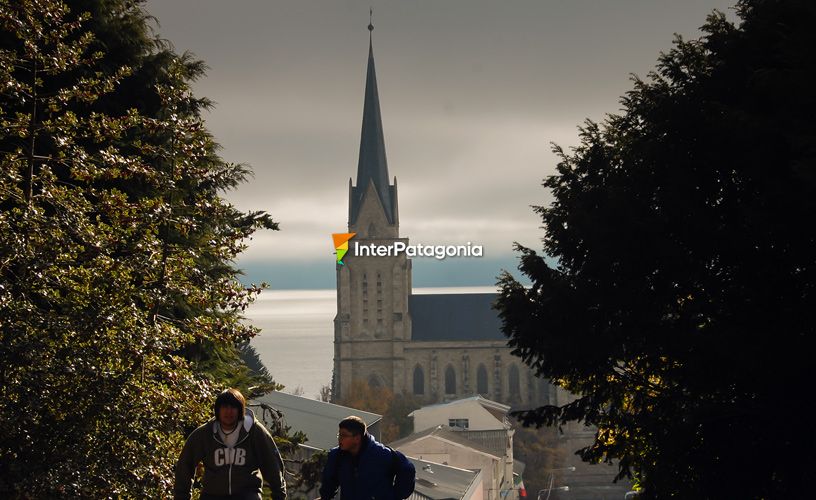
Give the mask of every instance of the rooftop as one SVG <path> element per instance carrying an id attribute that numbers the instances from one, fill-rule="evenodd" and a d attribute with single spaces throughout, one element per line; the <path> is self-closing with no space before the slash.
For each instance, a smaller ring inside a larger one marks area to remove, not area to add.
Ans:
<path id="1" fill-rule="evenodd" d="M 479 475 L 479 471 L 472 471 L 409 457 L 407 458 L 415 465 L 416 473 L 415 493 L 424 498 L 436 500 L 459 499 L 463 498 Z"/>
<path id="2" fill-rule="evenodd" d="M 497 294 L 490 293 L 480 294 L 444 294 L 410 295 L 409 306 L 412 322 L 412 341 L 475 340 L 504 341 L 508 340 L 501 331 L 501 322 L 496 311 L 491 308 Z"/>
<path id="3" fill-rule="evenodd" d="M 413 434 L 389 444 L 393 448 L 398 448 L 407 444 L 429 437 L 436 437 L 492 456 L 498 459 L 506 455 L 509 444 L 509 439 L 506 430 L 473 431 L 463 430 L 454 430 L 448 427 L 440 425 Z"/>
<path id="4" fill-rule="evenodd" d="M 292 431 L 302 431 L 308 438 L 306 446 L 327 450 L 337 445 L 337 435 L 338 423 L 344 418 L 351 415 L 355 415 L 361 418 L 370 426 L 381 420 L 381 415 L 355 409 L 275 391 L 255 399 L 251 402 L 268 404 L 282 413 L 286 425 L 290 427 Z"/>
<path id="5" fill-rule="evenodd" d="M 485 398 L 480 395 L 477 395 L 448 402 L 425 406 L 417 410 L 415 410 L 408 415 L 412 417 L 418 412 L 428 409 L 436 409 L 455 406 L 467 402 L 476 402 L 484 408 L 500 422 L 505 423 L 507 413 L 510 411 L 511 407 Z"/>

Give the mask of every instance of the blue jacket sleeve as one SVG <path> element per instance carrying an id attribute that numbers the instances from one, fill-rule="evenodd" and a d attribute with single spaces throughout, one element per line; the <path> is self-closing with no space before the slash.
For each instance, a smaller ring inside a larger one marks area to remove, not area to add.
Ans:
<path id="1" fill-rule="evenodd" d="M 397 456 L 397 467 L 394 484 L 394 491 L 396 498 L 401 499 L 408 498 L 413 493 L 415 485 L 415 468 L 412 462 L 409 461 L 404 454 L 395 450 L 392 452 Z"/>
<path id="2" fill-rule="evenodd" d="M 338 486 L 339 486 L 337 474 L 338 464 L 338 455 L 337 450 L 331 450 L 328 454 L 327 460 L 322 473 L 321 487 L 319 491 L 321 500 L 329 500 L 333 498 L 337 492 Z"/>

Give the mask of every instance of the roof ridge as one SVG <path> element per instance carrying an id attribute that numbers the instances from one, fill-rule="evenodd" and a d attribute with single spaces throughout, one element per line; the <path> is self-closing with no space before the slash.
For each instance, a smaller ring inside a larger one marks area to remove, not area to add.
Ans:
<path id="1" fill-rule="evenodd" d="M 346 409 L 355 412 L 373 416 L 382 419 L 383 416 L 379 414 L 337 404 L 294 395 L 279 391 L 273 391 L 264 395 L 278 394 L 304 401 L 317 405 L 326 405 L 338 408 Z M 303 410 L 298 410 L 308 413 L 320 415 L 319 413 Z M 262 397 L 250 399 L 253 401 L 260 401 Z"/>

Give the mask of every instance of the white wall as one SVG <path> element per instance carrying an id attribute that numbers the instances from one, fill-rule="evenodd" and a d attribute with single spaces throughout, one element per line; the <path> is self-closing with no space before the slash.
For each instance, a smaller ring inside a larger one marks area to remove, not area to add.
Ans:
<path id="1" fill-rule="evenodd" d="M 474 496 L 473 498 L 488 499 L 493 499 L 502 481 L 501 472 L 503 472 L 503 460 L 471 449 L 460 446 L 432 436 L 407 443 L 396 449 L 409 456 L 424 460 L 433 461 L 465 469 L 481 469 L 482 481 L 482 491 L 483 497 Z M 440 456 L 446 456 L 447 460 L 440 461 Z"/>
<path id="2" fill-rule="evenodd" d="M 450 419 L 460 419 L 465 418 L 469 420 L 469 430 L 488 430 L 505 429 L 504 424 L 490 413 L 480 404 L 474 400 L 464 400 L 455 403 L 425 407 L 414 411 L 414 432 L 420 432 L 426 429 L 440 425 L 447 427 Z"/>
<path id="3" fill-rule="evenodd" d="M 484 500 L 484 486 L 483 475 L 480 471 L 469 488 L 462 500 Z"/>

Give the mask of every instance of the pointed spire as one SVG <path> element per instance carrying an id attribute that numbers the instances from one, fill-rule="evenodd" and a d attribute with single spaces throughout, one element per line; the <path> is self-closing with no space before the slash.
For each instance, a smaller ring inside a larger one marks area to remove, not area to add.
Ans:
<path id="1" fill-rule="evenodd" d="M 372 21 L 374 9 L 370 9 L 370 23 L 368 27 L 370 34 L 369 54 L 367 70 L 364 107 L 359 155 L 356 187 L 351 200 L 351 216 L 350 223 L 354 223 L 364 195 L 368 186 L 372 181 L 384 208 L 386 216 L 390 223 L 394 223 L 394 205 L 392 197 L 392 188 L 389 184 L 389 179 L 375 69 L 372 38 L 373 26 Z"/>

